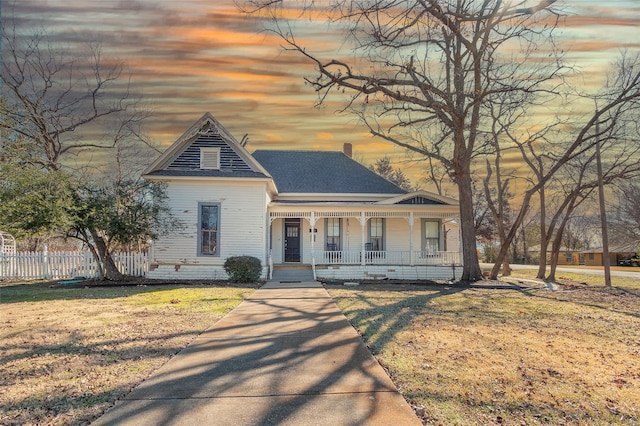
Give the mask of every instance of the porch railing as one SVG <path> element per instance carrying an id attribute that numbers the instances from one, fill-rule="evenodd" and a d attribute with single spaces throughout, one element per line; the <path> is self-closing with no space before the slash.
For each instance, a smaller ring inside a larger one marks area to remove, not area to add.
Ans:
<path id="1" fill-rule="evenodd" d="M 410 251 L 350 251 L 343 250 L 339 251 L 323 251 L 318 264 L 331 265 L 329 264 L 346 265 L 355 265 L 362 264 L 364 258 L 364 264 L 371 265 L 461 265 L 461 260 L 460 253 L 451 251 L 442 251 L 432 252 L 414 251 L 412 256 Z"/>

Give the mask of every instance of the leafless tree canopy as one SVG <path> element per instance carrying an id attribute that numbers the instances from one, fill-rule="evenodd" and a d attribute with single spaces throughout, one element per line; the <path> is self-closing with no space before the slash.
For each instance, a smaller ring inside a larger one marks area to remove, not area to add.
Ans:
<path id="1" fill-rule="evenodd" d="M 316 66 L 317 74 L 306 79 L 318 94 L 319 104 L 325 103 L 331 94 L 344 93 L 345 101 L 342 111 L 357 115 L 372 134 L 420 155 L 439 161 L 458 185 L 465 264 L 462 280 L 481 279 L 476 249 L 471 191 L 471 166 L 473 157 L 490 149 L 486 139 L 490 131 L 490 105 L 501 102 L 505 107 L 542 102 L 539 97 L 555 92 L 565 70 L 556 53 L 552 35 L 558 17 L 551 8 L 555 0 L 540 1 L 462 0 L 383 0 L 372 2 L 337 0 L 331 2 L 250 0 L 244 8 L 273 20 L 268 29 L 281 37 L 287 50 L 297 52 Z M 331 57 L 312 51 L 297 38 L 295 24 L 287 18 L 297 13 L 299 19 L 323 15 L 331 25 L 331 31 L 343 31 L 345 44 L 352 52 Z"/>
<path id="2" fill-rule="evenodd" d="M 630 250 L 640 254 L 640 186 L 637 179 L 623 182 L 616 187 L 616 202 L 609 216 L 612 224 L 611 229 L 611 237 L 613 242 L 620 246 L 629 248 Z"/>
<path id="3" fill-rule="evenodd" d="M 44 31 L 15 27 L 10 17 L 3 16 L 2 25 L 2 100 L 0 104 L 0 129 L 5 137 L 1 142 L 0 160 L 6 167 L 25 172 L 49 172 L 51 176 L 71 176 L 73 183 L 64 188 L 66 194 L 54 194 L 52 205 L 65 196 L 66 204 L 54 212 L 69 217 L 63 228 L 46 230 L 50 232 L 63 231 L 65 235 L 80 239 L 89 247 L 99 265 L 100 275 L 110 279 L 122 277 L 111 256 L 111 243 L 121 239 L 123 243 L 134 242 L 119 237 L 129 232 L 133 238 L 146 238 L 150 232 L 142 227 L 155 225 L 164 212 L 150 205 L 145 219 L 145 203 L 153 198 L 149 187 L 131 177 L 133 153 L 139 154 L 141 148 L 149 149 L 150 145 L 141 131 L 141 123 L 149 114 L 131 88 L 130 80 L 122 63 L 104 56 L 100 43 L 87 43 L 84 49 L 66 48 L 52 41 Z M 127 223 L 123 200 L 127 200 L 135 218 Z M 102 156 L 102 161 L 92 162 L 97 156 Z M 16 183 L 6 179 L 9 187 Z M 24 226 L 28 232 L 35 228 Z M 138 154 L 138 158 L 149 158 Z"/>
<path id="4" fill-rule="evenodd" d="M 0 107 L 3 118 L 2 126 L 18 135 L 21 146 L 13 152 L 29 152 L 29 156 L 21 160 L 46 168 L 59 169 L 66 160 L 81 153 L 110 148 L 133 140 L 147 142 L 140 129 L 141 122 L 149 115 L 146 110 L 139 108 L 140 99 L 131 92 L 129 78 L 122 63 L 104 57 L 100 43 L 87 43 L 83 52 L 51 44 L 44 30 L 27 32 L 13 26 L 10 17 L 3 17 L 2 48 L 3 57 L 1 74 L 4 102 Z"/>

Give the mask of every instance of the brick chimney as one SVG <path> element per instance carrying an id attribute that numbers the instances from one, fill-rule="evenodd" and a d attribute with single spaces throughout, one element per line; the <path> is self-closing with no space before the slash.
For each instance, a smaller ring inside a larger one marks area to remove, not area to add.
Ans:
<path id="1" fill-rule="evenodd" d="M 350 143 L 344 143 L 343 146 L 343 153 L 350 158 L 352 158 L 352 144 Z"/>

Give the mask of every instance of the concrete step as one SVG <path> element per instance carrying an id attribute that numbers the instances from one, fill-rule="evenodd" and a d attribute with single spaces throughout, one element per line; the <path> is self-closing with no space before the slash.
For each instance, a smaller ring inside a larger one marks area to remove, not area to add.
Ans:
<path id="1" fill-rule="evenodd" d="M 310 266 L 283 266 L 279 265 L 274 267 L 271 281 L 280 282 L 289 282 L 296 281 L 305 282 L 314 281 L 313 272 Z"/>

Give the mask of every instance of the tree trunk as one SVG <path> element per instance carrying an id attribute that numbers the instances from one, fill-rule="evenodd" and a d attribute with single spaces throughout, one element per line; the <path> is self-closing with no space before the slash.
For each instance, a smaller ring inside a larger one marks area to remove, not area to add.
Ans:
<path id="1" fill-rule="evenodd" d="M 559 256 L 559 251 L 561 246 L 562 240 L 562 236 L 566 222 L 560 225 L 555 238 L 553 240 L 549 275 L 546 277 L 546 281 L 551 282 L 556 282 L 555 273 L 556 273 Z"/>
<path id="2" fill-rule="evenodd" d="M 527 211 L 528 211 L 532 195 L 532 191 L 527 191 L 524 196 L 520 212 L 516 217 L 509 233 L 506 237 L 505 242 L 501 247 L 494 265 L 491 271 L 489 278 L 496 281 L 501 265 L 508 254 L 508 249 L 512 242 L 517 231 L 523 222 Z"/>
<path id="3" fill-rule="evenodd" d="M 470 174 L 466 173 L 461 173 L 458 178 L 458 182 L 460 210 L 460 216 L 462 239 L 463 269 L 461 281 L 478 281 L 484 279 L 479 265 L 474 222 L 472 192 L 472 183 Z"/>
<path id="4" fill-rule="evenodd" d="M 540 208 L 540 251 L 539 268 L 537 273 L 536 278 L 541 279 L 545 279 L 546 267 L 546 253 L 548 245 L 548 238 L 546 230 L 546 204 L 545 189 L 546 188 L 542 187 L 539 192 Z"/>
<path id="5" fill-rule="evenodd" d="M 88 239 L 86 239 L 85 242 L 91 252 L 96 264 L 98 275 L 99 280 L 104 280 L 105 278 L 104 269 L 101 262 L 100 257 L 94 246 L 95 245 L 90 244 Z"/>
<path id="6" fill-rule="evenodd" d="M 495 174 L 496 174 L 497 204 L 492 200 L 489 182 L 493 174 L 491 165 L 488 159 L 486 161 L 487 175 L 484 181 L 485 196 L 492 216 L 497 227 L 501 248 L 505 243 L 506 238 L 505 233 L 505 223 L 504 194 L 506 189 L 503 185 L 502 176 L 501 178 L 500 153 L 499 144 L 496 143 Z M 511 276 L 511 271 L 508 256 L 505 256 L 502 261 L 502 270 L 503 276 Z"/>
<path id="7" fill-rule="evenodd" d="M 123 274 L 119 272 L 114 262 L 110 252 L 103 238 L 99 235 L 97 231 L 92 229 L 90 232 L 98 254 L 104 271 L 104 279 L 109 280 L 120 280 L 124 278 Z"/>
<path id="8" fill-rule="evenodd" d="M 526 228 L 524 227 L 522 228 L 523 246 L 523 264 L 529 264 L 528 246 L 527 243 Z"/>
<path id="9" fill-rule="evenodd" d="M 512 272 L 512 269 L 511 269 L 509 260 L 507 256 L 505 256 L 505 258 L 502 263 L 502 270 L 503 276 L 510 276 Z"/>
<path id="10" fill-rule="evenodd" d="M 552 250 L 549 275 L 545 278 L 545 281 L 550 282 L 555 282 L 556 281 L 555 274 L 556 273 L 559 256 L 559 251 Z"/>

